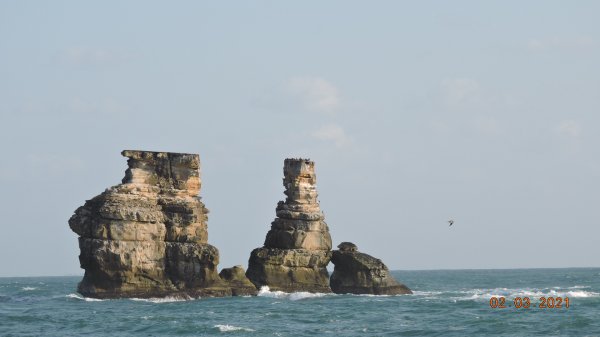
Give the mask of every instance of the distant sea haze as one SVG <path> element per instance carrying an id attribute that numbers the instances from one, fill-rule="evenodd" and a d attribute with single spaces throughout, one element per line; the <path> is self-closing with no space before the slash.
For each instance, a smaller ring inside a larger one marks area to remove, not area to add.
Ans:
<path id="1" fill-rule="evenodd" d="M 104 336 L 111 334 L 122 336 L 296 336 L 462 336 L 600 336 L 600 268 L 567 268 L 563 269 L 446 270 L 416 271 L 392 271 L 393 276 L 409 285 L 415 294 L 391 296 L 323 294 L 317 293 L 282 293 L 263 288 L 256 297 L 198 298 L 167 298 L 101 300 L 83 297 L 75 292 L 80 276 L 56 277 L 28 277 L 0 278 L 0 326 L 4 336 Z M 522 303 L 526 297 L 530 303 L 529 308 L 516 308 L 515 303 Z M 496 305 L 498 299 L 503 299 L 504 309 Z M 562 303 L 561 307 L 554 307 L 560 297 Z M 542 301 L 547 302 L 545 307 L 540 307 Z"/>

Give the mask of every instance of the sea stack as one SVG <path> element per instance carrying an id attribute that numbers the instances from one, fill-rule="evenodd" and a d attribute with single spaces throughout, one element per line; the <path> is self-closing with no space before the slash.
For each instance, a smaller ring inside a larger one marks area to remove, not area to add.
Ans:
<path id="1" fill-rule="evenodd" d="M 276 218 L 271 224 L 271 230 L 267 233 L 263 248 L 254 249 L 250 256 L 247 276 L 257 288 L 267 286 L 272 290 L 291 292 L 299 291 L 318 292 L 331 292 L 329 285 L 329 277 L 326 267 L 331 257 L 331 238 L 317 199 L 316 178 L 314 167 L 314 162 L 307 159 L 285 159 L 283 184 L 285 188 L 286 201 L 278 201 L 276 209 Z"/>
<path id="2" fill-rule="evenodd" d="M 128 166 L 121 184 L 109 188 L 77 209 L 69 221 L 70 228 L 79 235 L 80 265 L 86 272 L 77 290 L 85 296 L 101 298 L 129 297 L 186 296 L 226 296 L 232 294 L 231 286 L 219 277 L 217 270 L 219 259 L 218 249 L 208 243 L 207 222 L 208 211 L 199 196 L 201 182 L 199 173 L 200 161 L 197 154 L 124 150 L 121 154 L 128 158 Z"/>
<path id="3" fill-rule="evenodd" d="M 335 266 L 331 277 L 330 284 L 331 288 L 334 293 L 343 294 L 347 293 L 356 294 L 390 295 L 407 294 L 413 293 L 409 288 L 395 280 L 391 275 L 387 267 L 381 260 L 366 254 L 358 252 L 357 246 L 350 242 L 343 242 L 338 246 L 339 250 L 334 250 L 331 261 Z"/>

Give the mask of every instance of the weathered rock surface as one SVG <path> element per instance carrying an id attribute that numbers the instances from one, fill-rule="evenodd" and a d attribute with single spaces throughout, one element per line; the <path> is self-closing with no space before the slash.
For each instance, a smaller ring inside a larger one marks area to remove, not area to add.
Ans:
<path id="1" fill-rule="evenodd" d="M 257 290 L 253 283 L 246 277 L 244 268 L 240 265 L 229 268 L 223 268 L 219 274 L 220 278 L 229 284 L 232 290 L 232 295 L 239 296 L 256 295 Z"/>
<path id="2" fill-rule="evenodd" d="M 331 238 L 317 199 L 316 182 L 316 176 L 314 170 L 314 162 L 304 159 L 285 159 L 284 164 L 284 175 L 283 182 L 285 189 L 286 201 L 280 201 L 276 208 L 276 217 L 271 226 L 271 230 L 267 233 L 263 248 L 254 249 L 250 256 L 247 276 L 256 287 L 267 286 L 272 290 L 291 292 L 296 291 L 323 292 L 331 292 L 329 285 L 329 276 L 326 267 L 331 257 Z"/>
<path id="3" fill-rule="evenodd" d="M 412 292 L 409 288 L 395 280 L 391 275 L 387 267 L 382 261 L 367 254 L 359 253 L 355 244 L 348 242 L 344 242 L 338 245 L 339 250 L 334 250 L 331 261 L 335 266 L 330 281 L 330 285 L 333 292 L 340 294 L 350 293 L 357 294 L 391 295 L 404 294 L 411 294 Z"/>
<path id="4" fill-rule="evenodd" d="M 346 252 L 355 252 L 357 251 L 357 247 L 354 243 L 348 242 L 343 242 L 338 245 L 338 249 L 341 251 Z"/>
<path id="5" fill-rule="evenodd" d="M 121 184 L 109 188 L 77 209 L 69 221 L 70 228 L 79 235 L 80 259 L 81 268 L 85 269 L 85 274 L 77 289 L 84 296 L 103 298 L 122 297 L 150 297 L 172 295 L 197 296 L 224 296 L 232 294 L 231 285 L 221 279 L 217 273 L 219 254 L 217 248 L 207 243 L 207 210 L 198 196 L 201 184 L 199 173 L 200 162 L 197 154 L 138 151 L 125 150 L 121 154 L 128 158 L 128 166 Z"/>

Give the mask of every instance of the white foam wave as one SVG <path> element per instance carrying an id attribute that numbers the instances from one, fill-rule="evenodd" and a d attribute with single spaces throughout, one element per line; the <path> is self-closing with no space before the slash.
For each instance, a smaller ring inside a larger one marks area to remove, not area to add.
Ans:
<path id="1" fill-rule="evenodd" d="M 553 287 L 554 288 L 534 289 L 529 288 L 521 289 L 510 289 L 506 288 L 486 289 L 475 289 L 459 292 L 464 294 L 467 296 L 461 296 L 456 299 L 461 300 L 488 300 L 492 297 L 504 297 L 508 298 L 521 297 L 571 297 L 576 298 L 599 297 L 600 293 L 591 291 L 579 290 L 568 290 L 569 288 L 561 290 L 561 288 Z"/>
<path id="2" fill-rule="evenodd" d="M 423 291 L 413 291 L 413 296 L 417 296 L 418 299 L 427 300 L 454 300 L 452 301 L 478 300 L 489 301 L 491 297 L 504 297 L 508 299 L 513 299 L 516 297 L 528 297 L 532 298 L 547 297 L 558 297 L 585 298 L 600 297 L 600 292 L 590 290 L 591 286 L 574 285 L 576 286 L 564 287 L 530 288 L 483 288 L 437 291 L 438 290 Z"/>
<path id="3" fill-rule="evenodd" d="M 439 291 L 413 291 L 412 295 L 408 295 L 411 296 L 418 296 L 419 299 L 430 300 L 435 300 L 439 299 L 443 292 Z M 396 295 L 399 296 L 406 296 L 404 295 Z"/>
<path id="4" fill-rule="evenodd" d="M 229 325 L 215 325 L 214 328 L 216 328 L 221 332 L 243 331 L 250 332 L 254 332 L 255 330 L 248 328 L 240 327 Z"/>
<path id="5" fill-rule="evenodd" d="M 66 295 L 67 298 L 71 298 L 79 300 L 81 300 L 89 302 L 94 302 L 103 301 L 105 300 L 100 299 L 84 297 L 79 294 L 73 293 Z"/>
<path id="6" fill-rule="evenodd" d="M 36 290 L 39 288 L 35 287 L 22 287 L 21 289 L 24 291 L 31 291 Z"/>
<path id="7" fill-rule="evenodd" d="M 326 294 L 322 293 L 298 292 L 288 293 L 281 291 L 270 291 L 269 286 L 262 286 L 257 295 L 257 296 L 264 297 L 283 299 L 288 299 L 293 301 L 298 300 L 310 298 L 316 298 L 326 296 Z"/>
<path id="8" fill-rule="evenodd" d="M 600 293 L 595 292 L 581 291 L 569 291 L 566 293 L 568 297 L 580 298 L 591 297 L 596 297 L 600 296 Z"/>
<path id="9" fill-rule="evenodd" d="M 396 296 L 394 295 L 389 295 L 385 294 L 381 295 L 369 294 L 355 294 L 357 295 L 352 294 L 350 294 L 354 296 L 365 297 L 377 297 L 375 298 L 383 297 L 387 297 Z"/>
<path id="10" fill-rule="evenodd" d="M 440 291 L 413 291 L 413 295 L 420 296 L 433 296 L 442 294 L 442 292 Z"/>
<path id="11" fill-rule="evenodd" d="M 168 297 L 158 298 L 130 298 L 130 300 L 134 301 L 138 301 L 156 303 L 163 303 L 182 302 L 187 301 L 194 300 L 194 298 L 188 297 L 182 297 L 166 296 Z"/>

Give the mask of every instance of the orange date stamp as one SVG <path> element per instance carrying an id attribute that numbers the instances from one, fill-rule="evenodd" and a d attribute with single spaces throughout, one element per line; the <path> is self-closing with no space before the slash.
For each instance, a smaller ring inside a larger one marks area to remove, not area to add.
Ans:
<path id="1" fill-rule="evenodd" d="M 491 308 L 496 309 L 500 309 L 513 307 L 517 309 L 541 308 L 542 309 L 561 309 L 563 308 L 568 309 L 571 305 L 569 297 L 564 297 L 542 296 L 538 298 L 534 298 L 534 300 L 539 299 L 539 303 L 533 303 L 531 297 L 515 297 L 512 301 L 508 300 L 504 297 L 500 296 L 498 297 L 494 296 L 490 298 L 489 304 Z"/>

